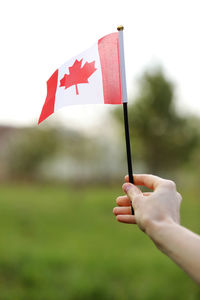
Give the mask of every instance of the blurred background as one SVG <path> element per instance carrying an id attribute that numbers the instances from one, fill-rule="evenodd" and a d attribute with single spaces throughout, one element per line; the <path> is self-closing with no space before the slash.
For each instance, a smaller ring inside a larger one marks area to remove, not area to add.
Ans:
<path id="1" fill-rule="evenodd" d="M 175 265 L 155 248 L 152 242 L 135 226 L 117 223 L 112 213 L 116 197 L 122 193 L 121 189 L 127 169 L 122 107 L 105 105 L 68 107 L 57 112 L 37 127 L 37 123 L 46 95 L 46 81 L 57 68 L 71 57 L 86 49 L 102 36 L 114 31 L 118 25 L 123 24 L 125 28 L 124 34 L 125 54 L 129 100 L 129 121 L 134 173 L 146 172 L 175 180 L 178 190 L 182 195 L 181 224 L 200 234 L 200 205 L 198 188 L 200 172 L 200 91 L 199 87 L 200 53 L 199 31 L 200 25 L 199 13 L 200 5 L 198 0 L 148 1 L 68 1 L 36 1 L 32 2 L 19 0 L 0 3 L 1 42 L 0 69 L 1 90 L 0 131 L 0 300 L 13 300 L 120 299 L 200 299 L 200 289 Z"/>

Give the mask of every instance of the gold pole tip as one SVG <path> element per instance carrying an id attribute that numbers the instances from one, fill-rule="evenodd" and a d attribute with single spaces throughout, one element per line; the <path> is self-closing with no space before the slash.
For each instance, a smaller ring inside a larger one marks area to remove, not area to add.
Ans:
<path id="1" fill-rule="evenodd" d="M 123 31 L 124 27 L 121 25 L 117 27 L 118 32 L 119 31 Z"/>

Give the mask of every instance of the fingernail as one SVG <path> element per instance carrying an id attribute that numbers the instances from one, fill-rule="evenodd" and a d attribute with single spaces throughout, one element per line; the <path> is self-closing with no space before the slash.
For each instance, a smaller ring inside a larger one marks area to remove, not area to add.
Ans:
<path id="1" fill-rule="evenodd" d="M 123 188 L 125 192 L 128 192 L 129 189 L 131 189 L 132 185 L 128 183 L 124 183 L 126 184 L 123 184 Z"/>

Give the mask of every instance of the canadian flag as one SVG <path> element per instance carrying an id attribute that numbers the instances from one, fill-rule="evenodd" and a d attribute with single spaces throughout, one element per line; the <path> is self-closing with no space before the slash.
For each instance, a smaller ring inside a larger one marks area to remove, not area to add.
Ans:
<path id="1" fill-rule="evenodd" d="M 71 59 L 54 72 L 47 82 L 47 94 L 38 123 L 40 123 L 57 110 L 65 106 L 70 105 L 93 104 L 122 104 L 122 91 L 121 80 L 120 65 L 119 42 L 118 31 L 105 36 L 97 41 L 92 47 Z"/>

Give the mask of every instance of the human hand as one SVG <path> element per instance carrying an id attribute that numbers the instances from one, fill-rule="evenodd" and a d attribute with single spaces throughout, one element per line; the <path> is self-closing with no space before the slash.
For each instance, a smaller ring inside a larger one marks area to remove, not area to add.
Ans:
<path id="1" fill-rule="evenodd" d="M 123 186 L 123 190 L 127 195 L 123 196 L 119 196 L 116 200 L 118 206 L 113 209 L 114 214 L 115 214 L 118 221 L 120 222 L 132 224 L 138 224 L 139 228 L 150 236 L 151 236 L 152 232 L 152 227 L 156 224 L 161 223 L 180 223 L 180 218 L 179 211 L 182 198 L 180 194 L 176 190 L 176 186 L 174 182 L 169 180 L 166 180 L 156 176 L 142 174 L 144 175 L 134 175 L 134 185 L 130 183 L 126 183 Z M 146 186 L 154 192 L 143 193 L 137 186 L 138 185 Z M 135 215 L 131 215 L 131 201 L 134 209 Z M 128 175 L 124 178 L 128 182 Z"/>

